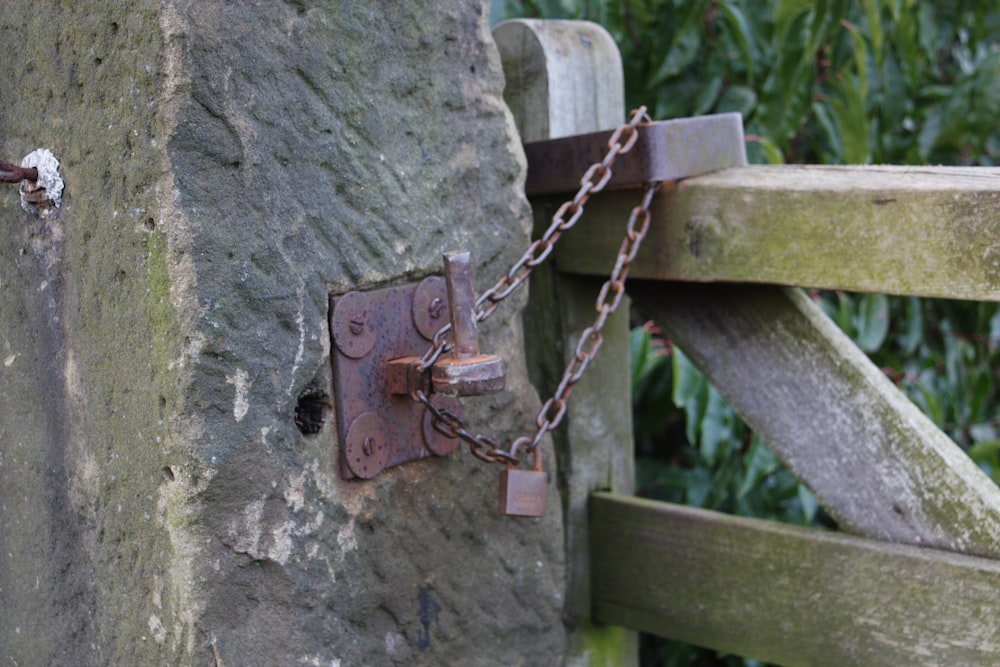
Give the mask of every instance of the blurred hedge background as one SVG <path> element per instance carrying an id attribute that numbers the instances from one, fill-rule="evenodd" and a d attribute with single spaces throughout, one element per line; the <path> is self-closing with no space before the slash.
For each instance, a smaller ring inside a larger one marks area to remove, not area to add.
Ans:
<path id="1" fill-rule="evenodd" d="M 493 19 L 520 17 L 588 19 L 603 25 L 616 40 L 623 55 L 628 108 L 646 104 L 655 120 L 736 110 L 743 116 L 751 162 L 994 165 L 1000 156 L 1000 4 L 993 2 L 926 3 L 913 0 L 810 1 L 806 0 L 493 0 Z M 638 494 L 741 515 L 835 528 L 813 497 L 747 427 L 678 349 L 665 341 L 656 325 L 636 313 L 631 345 Z M 880 295 L 813 292 L 823 309 L 924 412 L 965 450 L 987 474 L 1000 484 L 1000 415 L 997 362 L 1000 351 L 1000 308 L 998 304 L 909 298 Z M 645 636 L 641 664 L 660 667 L 761 664 Z"/>

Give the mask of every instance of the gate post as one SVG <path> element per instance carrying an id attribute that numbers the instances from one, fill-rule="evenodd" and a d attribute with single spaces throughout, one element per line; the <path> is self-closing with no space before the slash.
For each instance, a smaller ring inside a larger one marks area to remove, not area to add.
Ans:
<path id="1" fill-rule="evenodd" d="M 564 619 L 569 629 L 566 665 L 637 665 L 637 633 L 617 627 L 595 625 L 590 622 L 589 546 L 587 509 L 590 492 L 611 488 L 620 493 L 632 493 L 634 484 L 631 407 L 628 307 L 623 307 L 606 322 L 602 349 L 575 388 L 567 410 L 566 427 L 553 433 L 558 460 L 558 475 L 563 496 L 567 562 L 567 584 Z M 499 24 L 494 31 L 506 77 L 505 100 L 512 111 L 523 143 L 618 127 L 624 118 L 624 81 L 620 54 L 611 36 L 600 26 L 591 22 L 518 19 Z M 533 270 L 529 305 L 525 313 L 525 335 L 533 381 L 544 398 L 551 393 L 573 353 L 581 331 L 595 320 L 595 300 L 603 280 L 558 273 L 557 259 Z M 533 202 L 536 229 L 547 227 L 557 200 Z M 615 258 L 608 256 L 609 273 Z"/>
<path id="2" fill-rule="evenodd" d="M 0 160 L 16 161 L 40 147 L 56 156 L 65 187 L 57 214 L 43 218 L 21 208 L 17 184 L 0 188 L 0 664 L 229 666 L 556 665 L 563 661 L 563 542 L 557 501 L 543 519 L 515 520 L 497 515 L 498 465 L 488 466 L 464 450 L 389 468 L 371 480 L 344 479 L 331 368 L 330 298 L 411 284 L 441 273 L 443 251 L 471 250 L 479 289 L 506 273 L 527 244 L 531 222 L 510 114 L 503 102 L 500 60 L 485 27 L 488 4 L 468 0 L 231 3 L 184 0 L 66 3 L 7 0 L 0 19 Z M 506 445 L 531 427 L 539 405 L 524 365 L 519 293 L 482 327 L 484 348 L 509 360 L 506 392 L 465 402 L 468 425 Z M 346 327 L 363 341 L 373 329 L 366 315 Z M 408 326 L 431 307 L 395 319 Z"/>

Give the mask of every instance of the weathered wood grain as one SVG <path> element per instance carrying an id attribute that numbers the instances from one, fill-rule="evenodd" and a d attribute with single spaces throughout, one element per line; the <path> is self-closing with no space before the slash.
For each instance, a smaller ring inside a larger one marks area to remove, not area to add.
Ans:
<path id="1" fill-rule="evenodd" d="M 634 263 L 631 276 L 669 280 L 750 282 L 911 295 L 1000 301 L 1000 169 L 944 167 L 751 166 L 726 170 L 677 182 L 675 189 L 663 193 L 653 207 L 654 219 L 645 246 Z M 597 195 L 588 205 L 586 231 L 564 235 L 556 258 L 562 271 L 603 275 L 609 271 L 628 210 L 635 204 L 636 195 L 626 190 Z"/>
<path id="2" fill-rule="evenodd" d="M 627 493 L 633 489 L 633 458 L 630 396 L 628 307 L 607 321 L 601 353 L 575 387 L 563 428 L 554 434 L 566 535 L 567 580 L 564 619 L 569 627 L 566 666 L 623 667 L 637 664 L 637 637 L 634 631 L 590 623 L 590 580 L 587 505 L 590 491 L 608 488 Z M 526 19 L 501 23 L 494 32 L 507 80 L 505 95 L 523 141 L 539 140 L 614 128 L 623 122 L 624 85 L 620 56 L 612 37 L 597 24 L 579 21 L 541 21 Z M 553 271 L 551 265 L 536 267 L 531 279 L 531 298 L 524 314 L 529 366 L 538 390 L 546 395 L 554 390 L 584 328 L 594 321 L 594 305 L 601 281 L 592 277 L 568 276 Z M 535 209 L 535 227 L 547 228 L 549 215 Z"/>
<path id="3" fill-rule="evenodd" d="M 845 665 L 1000 665 L 1000 562 L 941 551 L 893 544 L 599 492 L 591 497 L 591 519 L 594 614 L 596 619 L 779 664 L 841 667 Z"/>
<path id="4" fill-rule="evenodd" d="M 945 435 L 903 395 L 801 290 L 771 286 L 651 282 L 631 283 L 630 292 L 639 305 L 693 361 L 733 407 L 811 490 L 845 530 L 875 538 L 1000 558 L 1000 489 Z"/>

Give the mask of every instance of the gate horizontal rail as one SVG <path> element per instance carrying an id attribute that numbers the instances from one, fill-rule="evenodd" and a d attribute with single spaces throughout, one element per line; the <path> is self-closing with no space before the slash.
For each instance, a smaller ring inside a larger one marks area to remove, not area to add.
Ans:
<path id="1" fill-rule="evenodd" d="M 631 278 L 709 282 L 748 282 L 890 294 L 1000 301 L 1000 169 L 968 167 L 826 166 L 756 166 L 730 168 L 680 181 L 660 194 L 651 211 L 653 216 L 647 240 L 631 268 Z M 606 275 L 621 234 L 621 220 L 626 219 L 636 195 L 626 190 L 602 193 L 588 202 L 586 232 L 566 236 L 556 256 L 561 272 Z"/>
<path id="2" fill-rule="evenodd" d="M 630 627 L 724 651 L 780 664 L 840 667 L 846 665 L 989 665 L 1000 661 L 1000 617 L 996 616 L 1000 586 L 1000 561 L 746 518 L 609 493 L 595 493 L 590 502 L 591 551 L 593 618 L 599 622 Z"/>

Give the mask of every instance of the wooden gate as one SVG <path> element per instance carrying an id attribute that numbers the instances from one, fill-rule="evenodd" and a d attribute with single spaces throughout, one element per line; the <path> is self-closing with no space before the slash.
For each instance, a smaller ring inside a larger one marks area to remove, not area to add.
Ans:
<path id="1" fill-rule="evenodd" d="M 624 664 L 632 641 L 626 631 L 600 630 L 598 624 L 641 630 L 753 658 L 789 665 L 1000 665 L 1000 489 L 889 381 L 798 287 L 1000 301 L 1000 170 L 979 168 L 740 166 L 669 184 L 654 204 L 651 232 L 632 269 L 629 294 L 663 329 L 837 520 L 841 534 L 807 529 L 633 498 L 626 320 L 620 317 L 604 346 L 601 370 L 577 385 L 567 431 L 557 443 L 565 500 L 569 561 L 567 619 L 578 626 L 569 662 L 576 664 Z M 525 142 L 612 128 L 620 123 L 623 103 L 620 56 L 606 31 L 591 23 L 519 20 L 502 24 L 494 31 L 508 79 L 507 98 Z M 538 344 L 530 352 L 539 383 L 573 351 L 573 331 L 591 319 L 596 286 L 609 273 L 636 191 L 613 191 L 590 199 L 585 225 L 561 239 L 551 271 L 537 275 L 528 314 L 528 339 L 545 341 L 555 325 L 563 345 Z M 542 199 L 532 201 L 538 221 L 547 221 L 554 204 Z"/>

